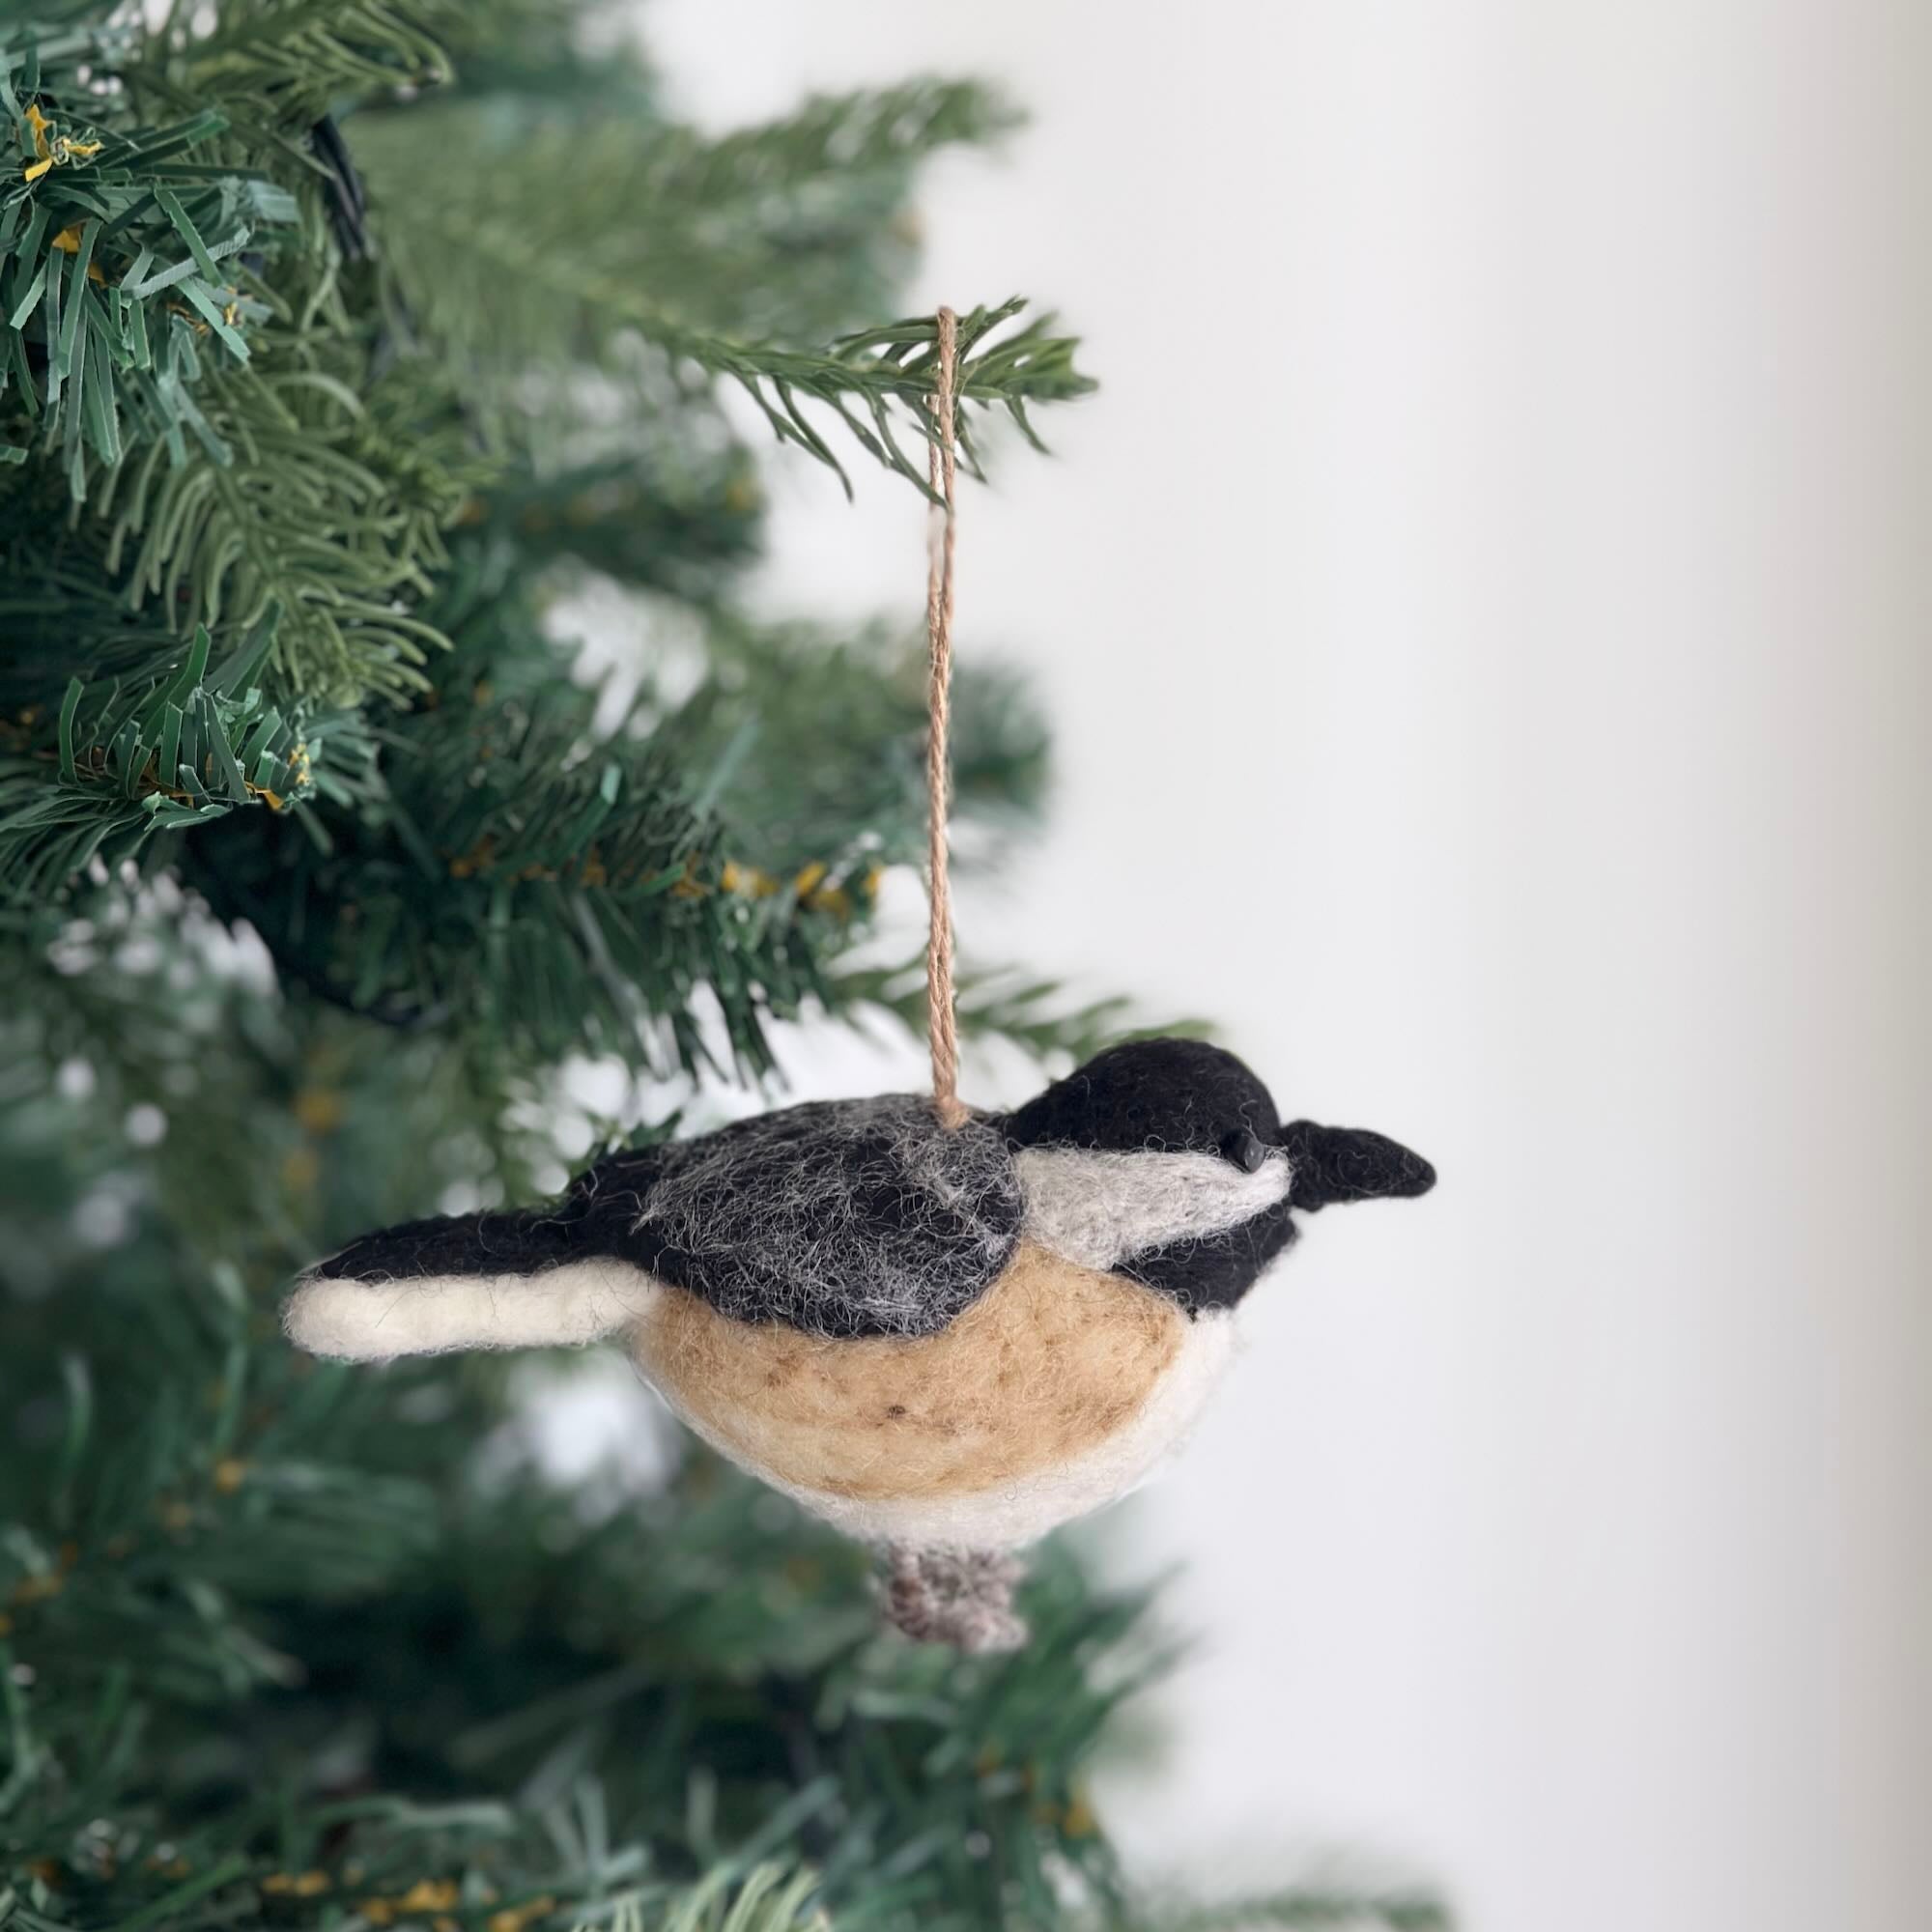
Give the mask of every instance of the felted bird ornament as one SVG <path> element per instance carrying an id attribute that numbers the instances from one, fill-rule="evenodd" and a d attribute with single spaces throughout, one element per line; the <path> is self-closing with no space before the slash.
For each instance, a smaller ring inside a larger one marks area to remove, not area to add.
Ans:
<path id="1" fill-rule="evenodd" d="M 597 1163 L 550 1208 L 425 1219 L 361 1238 L 304 1277 L 285 1308 L 288 1335 L 315 1354 L 362 1362 L 447 1350 L 617 1341 L 672 1409 L 714 1448 L 853 1536 L 886 1547 L 888 1617 L 908 1634 L 978 1650 L 1011 1646 L 1024 1634 L 1009 1606 L 1018 1548 L 1137 1485 L 1184 1435 L 1232 1355 L 1237 1305 L 1297 1234 L 1294 1217 L 1341 1201 L 1423 1194 L 1435 1180 L 1429 1163 L 1382 1135 L 1297 1121 L 1284 1126 L 1264 1085 L 1234 1055 L 1197 1040 L 1147 1039 L 1111 1048 L 1012 1113 L 975 1113 L 948 1127 L 924 1094 L 801 1104 Z"/>

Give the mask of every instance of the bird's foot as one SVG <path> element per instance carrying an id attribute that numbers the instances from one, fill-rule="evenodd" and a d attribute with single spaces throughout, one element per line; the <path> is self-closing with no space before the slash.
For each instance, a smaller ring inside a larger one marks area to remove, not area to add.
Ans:
<path id="1" fill-rule="evenodd" d="M 1020 1648 L 1027 1638 L 1027 1625 L 1012 1609 L 1012 1592 L 1024 1574 L 1024 1565 L 1011 1552 L 891 1544 L 885 1551 L 884 1619 L 913 1640 L 945 1643 L 971 1655 Z"/>

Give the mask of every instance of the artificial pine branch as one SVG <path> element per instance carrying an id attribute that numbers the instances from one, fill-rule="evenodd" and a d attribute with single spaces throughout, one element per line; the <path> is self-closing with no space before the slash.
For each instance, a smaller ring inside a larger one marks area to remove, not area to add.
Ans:
<path id="1" fill-rule="evenodd" d="M 442 309 L 449 327 L 474 337 L 482 365 L 553 357 L 568 341 L 553 292 L 581 289 L 586 330 L 634 327 L 639 304 L 696 329 L 749 341 L 812 346 L 857 326 L 888 304 L 914 254 L 918 229 L 904 209 L 913 169 L 940 148 L 994 140 L 1018 120 L 1000 96 L 973 83 L 928 81 L 809 100 L 795 115 L 710 139 L 665 120 L 642 91 L 619 93 L 601 61 L 532 88 L 526 80 L 395 112 L 363 114 L 352 128 L 357 156 L 390 220 L 411 244 L 398 268 L 415 302 Z M 493 255 L 477 255 L 471 237 L 509 239 L 519 250 L 505 290 Z M 461 301 L 491 276 L 492 327 L 478 330 Z"/>
<path id="2" fill-rule="evenodd" d="M 199 628 L 181 666 L 165 683 L 92 689 L 78 678 L 71 680 L 56 717 L 52 753 L 31 752 L 36 716 L 0 732 L 0 878 L 7 898 L 28 904 L 53 896 L 65 880 L 95 860 L 117 862 L 131 857 L 156 834 L 197 828 L 236 809 L 259 805 L 279 811 L 300 804 L 313 789 L 311 749 L 301 714 L 287 715 L 265 699 L 256 682 L 272 641 L 272 612 L 257 639 L 221 667 L 212 666 L 210 634 Z M 310 728 L 320 741 L 329 727 L 320 721 Z M 50 755 L 57 769 L 51 776 L 43 766 Z"/>
<path id="3" fill-rule="evenodd" d="M 923 637 L 877 624 L 838 636 L 813 625 L 754 623 L 731 611 L 706 611 L 700 635 L 710 676 L 679 708 L 674 730 L 696 757 L 732 753 L 716 807 L 729 836 L 766 869 L 784 873 L 832 863 L 836 854 L 862 850 L 870 866 L 923 865 L 925 848 L 926 652 Z M 983 656 L 959 673 L 953 697 L 952 792 L 962 838 L 976 856 L 998 857 L 1007 849 L 1001 834 L 1031 820 L 1042 802 L 1049 759 L 1046 727 L 1029 692 L 1010 667 Z"/>
<path id="4" fill-rule="evenodd" d="M 76 499 L 86 494 L 91 468 L 117 466 L 128 449 L 153 444 L 179 458 L 206 430 L 195 395 L 211 359 L 247 360 L 246 327 L 270 311 L 234 283 L 244 250 L 274 248 L 298 217 L 295 197 L 256 168 L 209 168 L 204 158 L 228 127 L 225 116 L 210 106 L 154 126 L 112 111 L 78 76 L 124 54 L 129 42 L 118 29 L 69 35 L 52 43 L 58 63 L 29 30 L 0 28 L 1 109 L 20 158 L 0 192 L 0 428 L 11 462 L 25 464 L 36 444 L 57 463 Z"/>
<path id="5" fill-rule="evenodd" d="M 274 650 L 284 691 L 342 705 L 425 688 L 424 658 L 446 641 L 435 625 L 412 613 L 448 556 L 441 533 L 490 469 L 465 450 L 461 426 L 427 381 L 398 409 L 380 383 L 359 396 L 320 358 L 298 347 L 209 384 L 203 398 L 207 446 L 176 464 L 159 444 L 119 467 L 99 491 L 95 512 L 110 528 L 105 563 L 137 611 L 151 597 L 193 623 L 249 629 L 278 607 Z"/>
<path id="6" fill-rule="evenodd" d="M 261 101 L 277 122 L 304 131 L 341 99 L 445 84 L 453 73 L 442 41 L 461 14 L 461 0 L 228 0 L 210 27 L 202 28 L 203 9 L 176 5 L 151 51 L 149 60 L 163 69 L 172 84 L 187 91 L 244 97 Z"/>
<path id="7" fill-rule="evenodd" d="M 514 552 L 522 570 L 576 583 L 589 579 L 665 594 L 702 612 L 708 627 L 737 573 L 757 557 L 764 499 L 751 453 L 733 441 L 692 439 L 674 442 L 661 432 L 657 438 L 625 439 L 626 447 L 606 448 L 606 438 L 581 439 L 579 452 L 555 469 L 518 470 L 473 500 L 473 527 L 487 548 Z"/>
<path id="8" fill-rule="evenodd" d="M 424 141 L 408 113 L 369 116 L 356 145 L 393 247 L 386 261 L 408 309 L 499 398 L 532 362 L 585 357 L 639 382 L 664 381 L 663 364 L 637 356 L 638 344 L 747 393 L 779 439 L 843 471 L 825 432 L 853 437 L 867 452 L 925 490 L 923 464 L 909 456 L 900 438 L 923 439 L 936 353 L 930 317 L 844 336 L 830 349 L 801 349 L 796 331 L 821 317 L 831 327 L 851 314 L 851 284 L 867 276 L 910 164 L 934 145 L 995 132 L 1011 117 L 980 89 L 930 85 L 814 102 L 797 118 L 710 143 L 606 111 L 577 121 L 543 102 L 452 101 L 426 113 L 438 138 Z M 1075 341 L 1053 334 L 1050 317 L 1000 334 L 1024 305 L 1018 298 L 961 316 L 958 393 L 962 406 L 1002 407 L 1028 431 L 1028 406 L 1080 396 L 1093 386 L 1073 366 Z M 853 154 L 831 211 L 818 208 L 816 246 L 803 246 L 798 211 L 835 155 Z M 971 413 L 961 427 L 971 452 Z"/>
<path id="9" fill-rule="evenodd" d="M 617 1053 L 663 1072 L 711 1064 L 699 1007 L 714 1006 L 739 1071 L 753 1078 L 771 1072 L 767 1020 L 845 1006 L 840 982 L 822 964 L 867 930 L 880 867 L 916 859 L 923 835 L 922 656 L 912 640 L 876 635 L 845 645 L 798 627 L 771 631 L 714 611 L 703 635 L 715 674 L 680 704 L 661 708 L 647 683 L 630 722 L 595 731 L 596 693 L 560 676 L 563 661 L 516 594 L 504 556 L 470 545 L 438 612 L 455 647 L 431 667 L 430 699 L 385 728 L 381 767 L 329 797 L 197 846 L 184 869 L 226 917 L 245 918 L 314 990 L 393 1025 L 452 1024 L 523 1054 Z M 985 703 L 977 677 L 961 679 L 959 809 L 966 821 L 1023 810 L 1037 796 L 1044 751 L 1037 719 L 1009 688 Z"/>

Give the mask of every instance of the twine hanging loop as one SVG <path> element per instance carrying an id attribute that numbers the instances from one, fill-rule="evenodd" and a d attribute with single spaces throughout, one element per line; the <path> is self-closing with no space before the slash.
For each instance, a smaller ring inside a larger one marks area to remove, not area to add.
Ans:
<path id="1" fill-rule="evenodd" d="M 970 1115 L 957 1095 L 958 1049 L 953 971 L 953 938 L 949 881 L 950 737 L 950 690 L 954 602 L 956 314 L 943 305 L 936 314 L 937 358 L 935 387 L 929 401 L 933 426 L 928 447 L 930 487 L 934 500 L 928 536 L 929 560 L 926 607 L 929 725 L 927 750 L 929 934 L 927 952 L 927 1016 L 935 1109 L 944 1125 L 957 1128 Z"/>

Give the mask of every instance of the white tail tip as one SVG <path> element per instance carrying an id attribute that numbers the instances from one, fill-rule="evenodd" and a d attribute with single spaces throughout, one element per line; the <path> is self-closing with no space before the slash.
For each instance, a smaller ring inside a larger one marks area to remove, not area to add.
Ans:
<path id="1" fill-rule="evenodd" d="M 573 1263 L 533 1274 L 356 1281 L 315 1273 L 304 1279 L 285 1303 L 282 1323 L 291 1341 L 309 1353 L 340 1360 L 380 1361 L 419 1354 L 546 1346 L 585 1346 L 625 1330 L 639 1317 L 658 1286 L 653 1276 L 618 1261 L 598 1260 Z"/>

